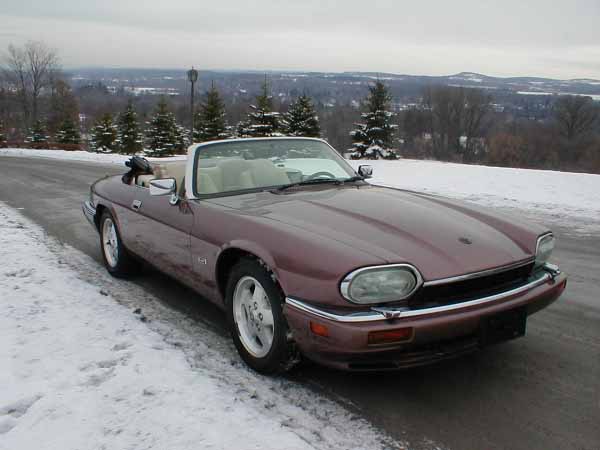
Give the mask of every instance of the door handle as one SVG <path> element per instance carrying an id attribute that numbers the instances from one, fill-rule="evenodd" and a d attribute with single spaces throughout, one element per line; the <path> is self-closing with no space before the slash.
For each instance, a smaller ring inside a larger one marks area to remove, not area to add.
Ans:
<path id="1" fill-rule="evenodd" d="M 137 211 L 138 210 L 141 208 L 142 204 L 143 203 L 139 200 L 134 200 L 132 203 L 132 209 Z"/>

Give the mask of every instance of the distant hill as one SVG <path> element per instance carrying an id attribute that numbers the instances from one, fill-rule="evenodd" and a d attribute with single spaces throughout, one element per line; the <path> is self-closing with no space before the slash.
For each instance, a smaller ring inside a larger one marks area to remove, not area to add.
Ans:
<path id="1" fill-rule="evenodd" d="M 306 90 L 321 101 L 350 101 L 364 96 L 367 86 L 375 80 L 380 78 L 388 84 L 394 96 L 401 98 L 419 96 L 424 86 L 431 85 L 446 85 L 485 89 L 498 93 L 500 97 L 513 94 L 530 95 L 552 95 L 565 94 L 588 95 L 596 100 L 600 100 L 600 80 L 590 79 L 561 80 L 535 77 L 494 77 L 472 72 L 463 72 L 453 75 L 437 76 L 412 75 L 370 72 L 344 72 L 340 73 L 288 71 L 267 71 L 275 95 L 283 96 L 294 95 Z M 189 88 L 185 69 L 90 68 L 71 70 L 72 82 L 77 85 L 83 85 L 100 81 L 113 89 L 123 88 L 132 92 L 181 94 L 185 94 Z M 223 70 L 200 71 L 199 89 L 203 89 L 213 81 L 223 90 L 225 95 L 251 96 L 255 94 L 264 78 L 265 71 Z"/>

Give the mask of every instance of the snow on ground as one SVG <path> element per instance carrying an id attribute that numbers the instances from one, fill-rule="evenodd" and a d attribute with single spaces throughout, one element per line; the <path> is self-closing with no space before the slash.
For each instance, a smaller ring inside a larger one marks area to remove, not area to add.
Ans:
<path id="1" fill-rule="evenodd" d="M 123 165 L 125 161 L 130 159 L 132 155 L 112 154 L 107 154 L 82 151 L 48 150 L 38 149 L 11 148 L 0 149 L 0 156 L 31 157 L 35 157 L 51 159 L 58 159 L 74 161 L 91 162 L 106 164 L 114 164 Z M 182 155 L 164 158 L 146 158 L 152 161 L 157 160 L 167 161 L 170 160 L 186 160 L 186 155 Z"/>
<path id="2" fill-rule="evenodd" d="M 404 159 L 395 161 L 349 161 L 355 169 L 362 164 L 371 164 L 374 170 L 374 178 L 368 181 L 375 184 L 442 195 L 470 201 L 486 206 L 513 209 L 524 211 L 528 218 L 570 228 L 573 232 L 592 233 L 600 231 L 600 175 L 540 170 L 492 167 L 484 166 Z"/>
<path id="3" fill-rule="evenodd" d="M 208 325 L 197 322 L 167 307 L 133 283 L 113 279 L 91 258 L 44 235 L 43 231 L 15 211 L 0 202 L 0 450 L 85 449 L 287 449 L 365 449 L 402 448 L 348 410 L 285 378 L 270 378 L 257 375 L 241 364 L 229 339 L 212 331 Z"/>

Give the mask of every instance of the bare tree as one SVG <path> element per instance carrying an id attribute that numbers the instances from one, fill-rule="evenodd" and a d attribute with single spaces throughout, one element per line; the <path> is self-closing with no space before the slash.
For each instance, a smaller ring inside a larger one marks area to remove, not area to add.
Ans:
<path id="1" fill-rule="evenodd" d="M 25 122 L 30 124 L 38 119 L 39 105 L 39 99 L 44 89 L 50 87 L 55 76 L 59 69 L 59 59 L 55 50 L 48 47 L 45 43 L 38 41 L 29 41 L 21 49 L 11 44 L 5 57 L 2 71 L 5 77 L 17 90 Z"/>
<path id="2" fill-rule="evenodd" d="M 595 122 L 598 117 L 598 110 L 593 103 L 593 101 L 590 97 L 576 96 L 563 96 L 556 102 L 555 109 L 555 116 L 561 129 L 561 133 L 568 141 L 572 141 L 592 130 Z"/>
<path id="3" fill-rule="evenodd" d="M 23 118 L 25 122 L 29 122 L 29 118 L 28 83 L 27 66 L 25 53 L 23 49 L 18 48 L 11 44 L 8 48 L 8 52 L 4 59 L 2 70 L 3 75 L 7 82 L 15 88 L 23 114 Z"/>
<path id="4" fill-rule="evenodd" d="M 48 47 L 43 42 L 35 41 L 30 41 L 25 46 L 25 52 L 27 56 L 27 61 L 29 68 L 29 75 L 31 87 L 32 105 L 32 112 L 33 120 L 37 120 L 38 110 L 38 101 L 41 91 L 45 88 L 51 86 L 55 74 L 59 69 L 59 61 L 56 52 Z"/>
<path id="5" fill-rule="evenodd" d="M 464 161 L 468 162 L 472 162 L 476 159 L 478 147 L 475 144 L 475 138 L 481 138 L 484 130 L 484 121 L 490 109 L 492 99 L 490 95 L 485 93 L 479 89 L 466 89 L 464 95 L 464 108 L 462 120 L 462 130 L 466 140 L 463 156 Z"/>
<path id="6" fill-rule="evenodd" d="M 443 86 L 434 86 L 425 88 L 423 97 L 426 108 L 429 113 L 428 127 L 432 138 L 434 156 L 438 159 L 447 159 L 448 155 L 449 132 L 451 125 L 451 101 L 449 89 Z"/>
<path id="7" fill-rule="evenodd" d="M 453 154 L 460 153 L 460 141 L 462 122 L 465 106 L 464 93 L 464 89 L 446 86 L 434 86 L 425 88 L 423 99 L 427 109 L 430 113 L 430 119 L 429 124 L 434 146 L 434 156 L 439 159 L 444 160 L 452 159 Z"/>

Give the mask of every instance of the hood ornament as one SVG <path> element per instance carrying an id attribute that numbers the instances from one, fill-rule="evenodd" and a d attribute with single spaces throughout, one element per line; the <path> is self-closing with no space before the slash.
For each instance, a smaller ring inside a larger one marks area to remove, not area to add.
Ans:
<path id="1" fill-rule="evenodd" d="M 467 245 L 471 245 L 473 242 L 472 240 L 466 237 L 460 237 L 458 240 L 462 243 Z"/>

